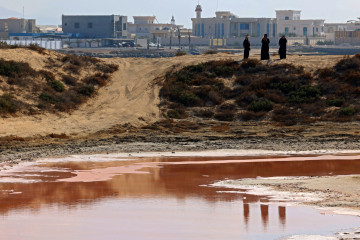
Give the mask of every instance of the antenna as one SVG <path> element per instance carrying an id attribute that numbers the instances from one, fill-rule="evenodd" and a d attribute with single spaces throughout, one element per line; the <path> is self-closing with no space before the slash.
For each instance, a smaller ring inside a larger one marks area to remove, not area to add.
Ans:
<path id="1" fill-rule="evenodd" d="M 25 9 L 24 11 L 24 5 L 23 7 L 23 19 L 25 19 L 24 17 L 24 13 Z"/>

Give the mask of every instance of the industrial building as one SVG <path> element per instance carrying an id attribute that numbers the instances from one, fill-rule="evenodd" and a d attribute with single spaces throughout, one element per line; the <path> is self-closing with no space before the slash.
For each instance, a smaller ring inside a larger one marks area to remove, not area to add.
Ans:
<path id="1" fill-rule="evenodd" d="M 73 34 L 79 34 L 84 38 L 127 38 L 128 34 L 128 30 L 127 16 L 113 15 L 62 15 L 62 28 L 64 33 Z"/>
<path id="2" fill-rule="evenodd" d="M 34 19 L 22 19 L 14 18 L 11 18 L 7 19 L 0 19 L 0 32 L 5 33 L 35 33 L 39 32 L 39 30 L 36 26 L 36 20 Z"/>

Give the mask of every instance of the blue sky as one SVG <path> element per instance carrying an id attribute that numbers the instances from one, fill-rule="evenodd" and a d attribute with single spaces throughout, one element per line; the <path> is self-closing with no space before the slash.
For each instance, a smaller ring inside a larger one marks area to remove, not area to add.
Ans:
<path id="1" fill-rule="evenodd" d="M 130 1 L 118 0 L 0 0 L 0 9 L 5 8 L 19 13 L 17 17 L 21 17 L 23 5 L 25 8 L 25 18 L 36 18 L 38 24 L 61 24 L 61 14 L 116 14 L 128 16 L 130 21 L 133 21 L 132 16 L 137 15 L 156 15 L 159 22 L 170 22 L 171 16 L 174 15 L 177 24 L 184 24 L 187 28 L 191 26 L 191 17 L 196 16 L 194 11 L 197 1 L 191 0 L 170 1 L 158 0 L 134 0 Z M 302 19 L 324 19 L 328 22 L 344 22 L 355 19 L 360 16 L 360 0 L 256 0 L 245 1 L 237 0 L 203 0 L 199 2 L 203 8 L 203 16 L 209 17 L 213 17 L 216 10 L 229 10 L 241 17 L 275 17 L 275 10 L 282 10 L 286 9 L 302 10 Z M 9 17 L 1 14 L 5 11 L 0 11 L 0 18 Z M 10 15 L 14 15 L 13 11 Z"/>

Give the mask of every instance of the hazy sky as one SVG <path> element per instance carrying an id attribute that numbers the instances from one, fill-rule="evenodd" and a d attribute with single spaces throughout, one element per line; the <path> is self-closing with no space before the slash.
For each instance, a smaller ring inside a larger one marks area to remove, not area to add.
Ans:
<path id="1" fill-rule="evenodd" d="M 37 24 L 61 24 L 61 14 L 114 14 L 125 15 L 129 17 L 129 21 L 133 21 L 132 16 L 137 15 L 156 15 L 159 22 L 170 22 L 171 16 L 174 15 L 177 24 L 182 24 L 187 27 L 191 27 L 191 17 L 196 16 L 194 12 L 197 0 L 182 0 L 176 1 L 166 0 L 133 0 L 129 1 L 119 0 L 0 0 L 0 7 L 19 12 L 21 17 L 23 5 L 25 8 L 25 18 L 37 18 Z M 246 1 L 238 0 L 203 0 L 199 2 L 203 8 L 203 16 L 208 17 L 213 17 L 216 10 L 229 10 L 241 17 L 275 17 L 275 10 L 282 10 L 287 9 L 302 10 L 302 19 L 324 19 L 328 22 L 344 22 L 360 17 L 360 0 L 250 0 Z"/>

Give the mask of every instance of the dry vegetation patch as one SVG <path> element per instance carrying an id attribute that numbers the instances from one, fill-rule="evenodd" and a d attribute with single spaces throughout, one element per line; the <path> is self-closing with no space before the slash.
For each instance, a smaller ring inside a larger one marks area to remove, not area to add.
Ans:
<path id="1" fill-rule="evenodd" d="M 111 74 L 118 70 L 118 66 L 113 64 L 107 64 L 95 58 L 72 55 L 53 54 L 46 60 L 45 69 L 35 70 L 26 62 L 22 62 L 0 59 L 0 114 L 3 116 L 25 114 L 35 114 L 43 112 L 70 112 L 96 94 L 97 90 L 106 85 L 110 80 Z M 40 47 L 33 45 L 21 48 L 45 54 L 45 50 L 41 49 Z M 11 49 L 21 47 L 17 46 L 11 46 L 1 43 L 0 48 Z"/>
<path id="2" fill-rule="evenodd" d="M 340 61 L 332 68 L 320 69 L 314 74 L 305 71 L 303 67 L 299 67 L 289 64 L 281 64 L 265 65 L 254 59 L 239 62 L 232 60 L 224 60 L 202 63 L 166 73 L 165 80 L 162 84 L 160 94 L 164 111 L 171 109 L 170 113 L 164 115 L 169 118 L 180 118 L 193 117 L 201 119 L 215 119 L 221 121 L 229 121 L 270 120 L 285 125 L 306 124 L 318 121 L 348 121 L 357 120 L 360 107 L 360 54 L 352 57 L 346 57 Z"/>

